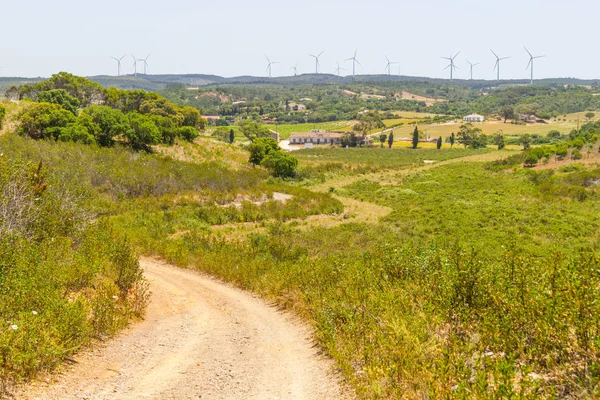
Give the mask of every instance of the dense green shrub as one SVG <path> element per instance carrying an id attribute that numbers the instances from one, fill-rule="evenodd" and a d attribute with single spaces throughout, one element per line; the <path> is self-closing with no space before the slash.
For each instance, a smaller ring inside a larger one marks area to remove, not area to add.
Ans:
<path id="1" fill-rule="evenodd" d="M 298 165 L 298 161 L 296 158 L 289 154 L 280 150 L 278 151 L 272 151 L 267 154 L 261 162 L 261 165 L 269 170 L 273 176 L 277 177 L 286 178 L 293 177 L 296 169 Z"/>
<path id="2" fill-rule="evenodd" d="M 6 109 L 1 103 L 0 105 L 0 129 L 4 128 L 3 127 L 3 125 L 6 115 Z"/>
<path id="3" fill-rule="evenodd" d="M 35 139 L 44 139 L 51 138 L 56 140 L 60 136 L 62 129 L 75 121 L 76 117 L 70 112 L 61 107 L 60 105 L 47 103 L 36 103 L 31 105 L 21 112 L 19 117 L 20 125 L 18 133 L 22 135 L 27 135 Z"/>
<path id="4" fill-rule="evenodd" d="M 27 378 L 42 370 L 48 370 L 92 339 L 114 334 L 128 323 L 131 317 L 143 313 L 147 295 L 136 256 L 124 238 L 119 235 L 102 219 L 92 223 L 92 216 L 76 199 L 78 194 L 41 164 L 33 165 L 26 158 L 14 157 L 10 148 L 3 147 L 4 155 L 0 157 L 0 312 L 3 326 L 0 330 L 0 381 Z"/>
<path id="5" fill-rule="evenodd" d="M 279 145 L 275 139 L 268 137 L 259 137 L 254 140 L 248 149 L 250 153 L 249 162 L 256 165 L 260 165 L 264 158 L 271 152 L 280 151 Z"/>
<path id="6" fill-rule="evenodd" d="M 75 115 L 77 115 L 77 110 L 80 103 L 78 99 L 68 94 L 66 90 L 62 89 L 54 89 L 50 90 L 44 91 L 38 94 L 37 101 L 40 102 L 50 103 L 59 105 L 63 108 L 71 112 Z"/>

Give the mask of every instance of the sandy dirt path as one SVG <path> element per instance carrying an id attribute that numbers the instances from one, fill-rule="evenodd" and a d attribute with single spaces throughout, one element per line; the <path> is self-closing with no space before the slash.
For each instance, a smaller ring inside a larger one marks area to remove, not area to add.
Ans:
<path id="1" fill-rule="evenodd" d="M 50 382 L 38 381 L 16 393 L 16 398 L 23 399 L 339 399 L 351 398 L 337 374 L 333 372 L 332 362 L 319 355 L 319 350 L 311 340 L 311 331 L 292 316 L 278 311 L 252 295 L 191 271 L 177 268 L 152 259 L 145 258 L 140 261 L 153 293 L 145 321 L 134 325 L 118 337 L 89 352 L 78 355 L 74 363 L 53 376 Z"/>

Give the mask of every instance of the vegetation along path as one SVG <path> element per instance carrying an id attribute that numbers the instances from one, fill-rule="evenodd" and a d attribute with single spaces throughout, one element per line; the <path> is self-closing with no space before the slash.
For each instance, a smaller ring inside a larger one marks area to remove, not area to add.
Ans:
<path id="1" fill-rule="evenodd" d="M 312 343 L 310 330 L 290 316 L 280 312 L 251 295 L 194 272 L 173 267 L 152 259 L 141 259 L 141 265 L 149 282 L 152 295 L 146 319 L 103 347 L 86 354 L 80 354 L 70 367 L 66 367 L 52 382 L 32 384 L 16 398 L 33 399 L 135 399 L 142 398 L 173 399 L 336 399 L 349 397 L 329 361 L 318 354 L 318 350 Z"/>

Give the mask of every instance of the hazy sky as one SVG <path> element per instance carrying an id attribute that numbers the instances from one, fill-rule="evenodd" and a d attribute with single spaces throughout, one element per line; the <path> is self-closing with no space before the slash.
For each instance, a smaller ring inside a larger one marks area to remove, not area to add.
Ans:
<path id="1" fill-rule="evenodd" d="M 286 0 L 227 1 L 183 0 L 105 0 L 101 1 L 49 0 L 0 0 L 3 34 L 0 43 L 0 76 L 47 76 L 60 70 L 82 75 L 116 74 L 116 62 L 108 57 L 132 53 L 142 58 L 149 54 L 150 73 L 202 73 L 226 76 L 249 75 L 266 76 L 265 53 L 280 64 L 273 66 L 273 76 L 292 74 L 289 67 L 299 62 L 299 73 L 314 71 L 314 61 L 307 56 L 324 51 L 321 60 L 321 72 L 333 72 L 338 61 L 351 74 L 351 63 L 345 61 L 358 48 L 359 74 L 378 74 L 384 72 L 386 54 L 392 61 L 399 61 L 402 75 L 447 77 L 446 62 L 439 57 L 461 52 L 455 61 L 460 68 L 455 77 L 468 78 L 468 66 L 464 58 L 481 63 L 475 70 L 475 78 L 494 78 L 492 48 L 501 56 L 512 56 L 502 64 L 502 78 L 526 78 L 528 57 L 522 45 L 526 45 L 535 55 L 549 56 L 536 61 L 536 77 L 561 77 L 600 78 L 600 56 L 595 46 L 598 35 L 597 17 L 600 12 L 600 2 L 596 0 L 453 0 L 422 0 L 418 1 L 390 0 Z M 130 74 L 134 68 L 129 55 L 123 61 L 123 71 Z"/>

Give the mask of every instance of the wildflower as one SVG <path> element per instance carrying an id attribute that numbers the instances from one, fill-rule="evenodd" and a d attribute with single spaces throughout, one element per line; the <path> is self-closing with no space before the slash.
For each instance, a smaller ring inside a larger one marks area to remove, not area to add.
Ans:
<path id="1" fill-rule="evenodd" d="M 36 311 L 32 311 L 33 316 L 34 315 L 38 315 L 38 312 Z"/>
<path id="2" fill-rule="evenodd" d="M 11 329 L 13 330 L 17 330 L 18 328 L 18 326 L 13 324 L 12 326 L 11 324 Z"/>

